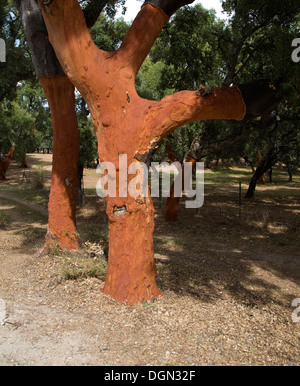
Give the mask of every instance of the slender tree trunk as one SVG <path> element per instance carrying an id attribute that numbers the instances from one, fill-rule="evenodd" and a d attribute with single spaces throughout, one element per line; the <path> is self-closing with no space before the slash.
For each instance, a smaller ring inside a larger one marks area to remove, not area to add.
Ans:
<path id="1" fill-rule="evenodd" d="M 289 180 L 287 181 L 292 182 L 293 182 L 293 171 L 291 166 L 288 162 L 286 165 L 287 167 L 287 171 L 289 176 Z"/>
<path id="2" fill-rule="evenodd" d="M 63 249 L 78 249 L 79 247 L 76 230 L 76 209 L 78 182 L 79 137 L 78 127 L 75 106 L 74 87 L 66 75 L 51 77 L 41 77 L 40 80 L 49 104 L 51 110 L 53 133 L 54 138 L 53 145 L 53 155 L 52 170 L 51 187 L 48 208 L 49 215 L 48 224 L 48 230 L 46 238 L 46 246 L 47 248 L 57 244 Z"/>
<path id="3" fill-rule="evenodd" d="M 254 194 L 258 180 L 271 168 L 275 165 L 277 158 L 276 154 L 271 150 L 268 153 L 265 157 L 263 157 L 260 163 L 255 171 L 253 176 L 251 179 L 245 198 L 251 198 L 255 195 Z"/>
<path id="4" fill-rule="evenodd" d="M 176 197 L 175 194 L 175 186 L 174 181 L 171 187 L 170 195 L 167 199 L 165 213 L 165 221 L 170 222 L 176 222 L 177 220 L 179 203 L 180 201 L 180 197 Z M 196 159 L 190 156 L 188 156 L 186 160 L 182 163 L 182 186 L 184 186 L 185 172 L 184 167 L 184 163 L 188 162 L 192 163 L 192 168 L 187 170 L 191 172 L 191 174 L 185 177 L 189 178 L 188 179 L 192 178 L 192 175 L 196 168 Z"/>
<path id="5" fill-rule="evenodd" d="M 26 159 L 26 155 L 25 155 L 22 160 L 20 167 L 21 168 L 28 168 L 27 160 Z"/>
<path id="6" fill-rule="evenodd" d="M 51 110 L 52 126 L 54 139 L 52 173 L 50 196 L 48 206 L 49 212 L 48 227 L 45 250 L 57 243 L 63 249 L 78 249 L 79 245 L 76 234 L 76 208 L 78 177 L 77 172 L 79 148 L 79 135 L 75 107 L 74 87 L 64 72 L 48 39 L 48 33 L 40 10 L 36 0 L 14 0 L 21 16 L 26 36 L 32 55 L 35 71 L 40 80 Z"/>
<path id="7" fill-rule="evenodd" d="M 83 177 L 84 167 L 81 165 L 79 165 L 78 170 L 78 187 L 77 202 L 77 206 L 82 207 L 84 206 L 84 199 L 83 182 Z"/>
<path id="8" fill-rule="evenodd" d="M 6 180 L 6 175 L 7 169 L 8 169 L 12 159 L 13 155 L 15 149 L 14 146 L 12 146 L 9 151 L 9 152 L 6 157 L 5 161 L 0 160 L 0 180 Z"/>

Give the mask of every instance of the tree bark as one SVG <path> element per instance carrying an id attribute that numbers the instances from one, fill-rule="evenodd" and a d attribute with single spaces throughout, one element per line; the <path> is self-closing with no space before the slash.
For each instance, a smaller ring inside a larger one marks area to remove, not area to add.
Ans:
<path id="1" fill-rule="evenodd" d="M 246 110 L 242 95 L 237 87 L 227 87 L 215 89 L 206 97 L 194 91 L 183 91 L 167 97 L 159 102 L 151 101 L 140 98 L 135 89 L 135 78 L 138 70 L 164 25 L 168 20 L 168 15 L 156 4 L 146 3 L 138 14 L 119 49 L 113 53 L 100 50 L 94 44 L 87 28 L 80 6 L 76 0 L 53 1 L 46 9 L 40 0 L 51 43 L 64 70 L 88 104 L 93 120 L 98 140 L 98 150 L 100 162 L 109 161 L 114 165 L 117 171 L 116 188 L 116 197 L 107 197 L 107 213 L 109 221 L 109 248 L 108 271 L 104 288 L 104 293 L 123 303 L 132 304 L 154 297 L 160 294 L 155 282 L 156 272 L 153 253 L 154 210 L 150 198 L 138 197 L 121 197 L 119 181 L 119 154 L 127 154 L 127 166 L 136 161 L 148 162 L 159 141 L 176 128 L 186 123 L 204 119 L 232 119 L 243 120 Z"/>
<path id="2" fill-rule="evenodd" d="M 12 146 L 9 151 L 9 152 L 6 157 L 5 161 L 0 160 L 0 180 L 6 180 L 6 173 L 9 166 L 11 162 L 11 160 L 13 156 L 14 150 L 15 150 L 14 146 Z"/>
<path id="3" fill-rule="evenodd" d="M 140 301 L 149 300 L 163 294 L 156 285 L 156 266 L 154 261 L 153 244 L 154 216 L 154 208 L 150 196 L 143 202 L 129 197 L 122 199 L 107 198 L 107 213 L 109 220 L 109 246 L 108 269 L 104 288 L 103 292 L 121 303 L 134 304 Z"/>
<path id="4" fill-rule="evenodd" d="M 170 222 L 176 222 L 177 220 L 180 197 L 175 196 L 175 186 L 174 181 L 171 187 L 170 194 L 170 195 L 167 199 L 165 213 L 165 221 Z M 182 163 L 182 186 L 184 186 L 185 177 L 189 179 L 192 178 L 192 174 L 196 169 L 196 159 L 190 156 L 188 156 L 186 160 Z M 185 172 L 184 163 L 192 163 L 192 168 L 187 170 L 192 173 L 188 176 L 187 177 Z"/>
<path id="5" fill-rule="evenodd" d="M 256 185 L 261 176 L 262 176 L 270 169 L 274 166 L 277 160 L 277 156 L 275 152 L 272 150 L 270 150 L 265 157 L 263 157 L 260 163 L 254 173 L 249 184 L 249 185 L 245 198 L 251 198 L 254 196 L 255 188 L 256 190 Z"/>
<path id="6" fill-rule="evenodd" d="M 52 169 L 51 188 L 48 207 L 49 216 L 48 223 L 48 230 L 46 238 L 46 247 L 49 248 L 57 244 L 63 249 L 78 249 L 79 247 L 76 230 L 76 209 L 78 182 L 79 139 L 78 124 L 75 109 L 75 103 L 74 86 L 65 75 L 53 77 L 40 77 L 40 81 L 44 90 L 46 96 L 51 110 L 53 133 L 53 156 Z"/>
<path id="7" fill-rule="evenodd" d="M 48 39 L 48 33 L 40 10 L 36 0 L 14 0 L 21 16 L 26 36 L 32 56 L 36 74 L 39 78 L 51 110 L 52 126 L 54 139 L 52 173 L 51 186 L 48 207 L 49 216 L 45 250 L 57 244 L 63 249 L 79 249 L 79 244 L 76 232 L 76 225 L 77 177 L 79 146 L 79 135 L 75 107 L 74 87 L 64 72 Z M 66 178 L 71 183 L 66 185 Z"/>

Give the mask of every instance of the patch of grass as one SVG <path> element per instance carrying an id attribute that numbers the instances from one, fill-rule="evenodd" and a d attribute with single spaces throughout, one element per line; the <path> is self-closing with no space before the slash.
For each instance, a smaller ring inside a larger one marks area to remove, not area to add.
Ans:
<path id="1" fill-rule="evenodd" d="M 45 170 L 41 169 L 39 169 L 37 170 L 32 172 L 31 183 L 32 187 L 37 190 L 42 190 L 44 187 L 45 177 L 46 173 Z"/>
<path id="2" fill-rule="evenodd" d="M 65 258 L 64 267 L 62 271 L 65 280 L 76 280 L 84 278 L 88 278 L 92 277 L 104 280 L 106 276 L 107 268 L 107 262 L 103 260 L 96 259 L 92 259 L 88 257 L 72 256 L 74 257 Z"/>
<path id="3" fill-rule="evenodd" d="M 273 239 L 272 241 L 273 243 L 278 245 L 279 246 L 283 247 L 284 246 L 290 246 L 292 245 L 290 241 L 285 240 L 281 239 Z"/>
<path id="4" fill-rule="evenodd" d="M 63 264 L 62 274 L 65 280 L 75 280 L 88 278 L 92 277 L 104 280 L 106 276 L 107 268 L 107 261 L 102 259 L 92 258 L 82 250 L 78 251 L 74 251 L 62 250 L 58 244 L 53 246 L 48 252 L 48 256 L 57 256 L 62 258 Z"/>
<path id="5" fill-rule="evenodd" d="M 2 211 L 0 211 L 0 229 L 4 229 L 8 226 L 9 222 L 9 218 L 8 218 L 7 214 Z"/>
<path id="6" fill-rule="evenodd" d="M 9 186 L 8 188 L 6 187 L 1 188 L 2 192 L 8 193 L 8 199 L 10 194 L 25 201 L 28 201 L 32 203 L 40 205 L 46 208 L 48 203 L 49 197 L 49 192 L 45 190 L 35 190 L 22 187 L 21 188 L 19 184 L 17 187 L 13 187 Z"/>
<path id="7" fill-rule="evenodd" d="M 173 247 L 178 247 L 183 245 L 183 244 L 180 240 L 167 238 L 168 237 L 156 237 L 154 238 L 156 242 L 161 244 L 162 245 L 167 245 Z"/>
<path id="8" fill-rule="evenodd" d="M 25 229 L 23 229 L 14 233 L 16 235 L 21 235 L 23 240 L 23 243 L 27 244 L 30 243 L 34 243 L 38 241 L 40 239 L 45 237 L 45 229 L 41 228 L 33 227 L 34 226 L 29 226 Z"/>

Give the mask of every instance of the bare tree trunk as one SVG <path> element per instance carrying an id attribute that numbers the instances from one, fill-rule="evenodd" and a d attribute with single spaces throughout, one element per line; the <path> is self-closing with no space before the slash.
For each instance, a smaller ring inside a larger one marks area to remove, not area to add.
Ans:
<path id="1" fill-rule="evenodd" d="M 48 224 L 48 230 L 46 240 L 46 247 L 50 248 L 54 245 L 58 244 L 62 249 L 78 249 L 79 247 L 76 230 L 76 209 L 78 182 L 79 139 L 78 124 L 75 109 L 75 102 L 74 87 L 66 75 L 62 75 L 54 77 L 40 77 L 40 81 L 44 90 L 46 96 L 51 110 L 53 133 L 54 136 L 51 187 L 48 208 L 49 215 Z"/>
<path id="2" fill-rule="evenodd" d="M 165 221 L 170 222 L 176 222 L 177 220 L 180 197 L 175 196 L 175 184 L 174 181 L 171 187 L 170 195 L 167 199 L 165 213 Z M 192 174 L 196 169 L 196 159 L 190 156 L 188 156 L 186 160 L 182 163 L 182 186 L 184 186 L 184 182 L 185 178 L 192 178 Z M 192 163 L 192 168 L 187 170 L 191 172 L 191 175 L 187 176 L 186 177 L 185 172 L 184 163 L 186 163 L 188 162 Z"/>
<path id="3" fill-rule="evenodd" d="M 263 157 L 260 163 L 254 173 L 249 184 L 249 185 L 245 198 L 251 198 L 255 195 L 254 194 L 256 188 L 256 185 L 258 181 L 268 170 L 274 166 L 277 160 L 277 157 L 276 152 L 275 154 L 273 150 L 270 150 L 265 157 Z"/>
<path id="4" fill-rule="evenodd" d="M 145 202 L 138 202 L 130 197 L 122 200 L 118 200 L 118 206 L 113 198 L 107 199 L 107 213 L 109 220 L 109 246 L 108 269 L 107 275 L 103 292 L 122 303 L 134 304 L 140 301 L 149 300 L 162 294 L 156 284 L 156 266 L 154 261 L 153 244 L 154 216 L 154 208 L 151 198 L 147 198 Z"/>
<path id="5" fill-rule="evenodd" d="M 13 156 L 14 150 L 15 150 L 14 146 L 12 146 L 9 151 L 9 152 L 6 157 L 5 161 L 0 160 L 0 180 L 4 180 L 6 179 L 6 175 L 7 169 L 8 169 L 11 162 L 11 160 Z"/>
<path id="6" fill-rule="evenodd" d="M 79 135 L 75 107 L 74 87 L 62 69 L 48 38 L 48 33 L 40 10 L 36 0 L 14 0 L 21 16 L 27 40 L 31 51 L 36 74 L 39 78 L 51 110 L 52 125 L 54 140 L 52 174 L 50 195 L 48 207 L 49 211 L 48 227 L 45 250 L 57 243 L 62 249 L 79 249 L 76 231 L 76 211 L 78 167 L 79 141 Z"/>

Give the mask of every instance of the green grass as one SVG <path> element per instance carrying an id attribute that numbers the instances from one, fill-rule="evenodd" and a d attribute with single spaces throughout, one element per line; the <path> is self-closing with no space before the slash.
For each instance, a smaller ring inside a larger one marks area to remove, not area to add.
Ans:
<path id="1" fill-rule="evenodd" d="M 166 245 L 172 247 L 178 247 L 184 245 L 182 244 L 184 243 L 179 240 L 171 238 L 163 237 L 154 237 L 155 241 L 160 244 L 162 245 Z"/>
<path id="2" fill-rule="evenodd" d="M 62 274 L 65 280 L 76 280 L 88 278 L 97 278 L 103 280 L 105 279 L 107 270 L 107 261 L 105 260 L 92 258 L 87 254 L 82 251 L 72 251 L 62 250 L 59 245 L 55 245 L 48 252 L 48 256 L 54 256 L 59 257 L 63 260 L 63 265 Z"/>
<path id="3" fill-rule="evenodd" d="M 25 201 L 28 201 L 32 203 L 40 205 L 46 208 L 48 203 L 49 197 L 49 192 L 45 190 L 36 190 L 18 185 L 19 186 L 13 187 L 12 186 L 6 187 L 1 187 L 0 191 L 11 194 L 11 195 L 16 197 Z M 9 199 L 9 194 L 8 197 Z"/>
<path id="4" fill-rule="evenodd" d="M 104 260 L 94 259 L 87 257 L 73 256 L 67 258 L 65 255 L 64 267 L 62 271 L 63 277 L 64 275 L 65 280 L 76 280 L 84 278 L 88 278 L 92 277 L 104 280 L 106 276 L 107 268 L 107 262 Z"/>
<path id="5" fill-rule="evenodd" d="M 45 236 L 46 231 L 42 228 L 32 227 L 34 226 L 29 226 L 25 229 L 23 229 L 14 233 L 16 235 L 21 235 L 22 239 L 24 244 L 34 243 L 38 241 L 39 239 L 43 239 Z"/>
<path id="6" fill-rule="evenodd" d="M 4 229 L 8 226 L 9 222 L 9 218 L 8 218 L 7 214 L 0 210 L 0 229 Z"/>

